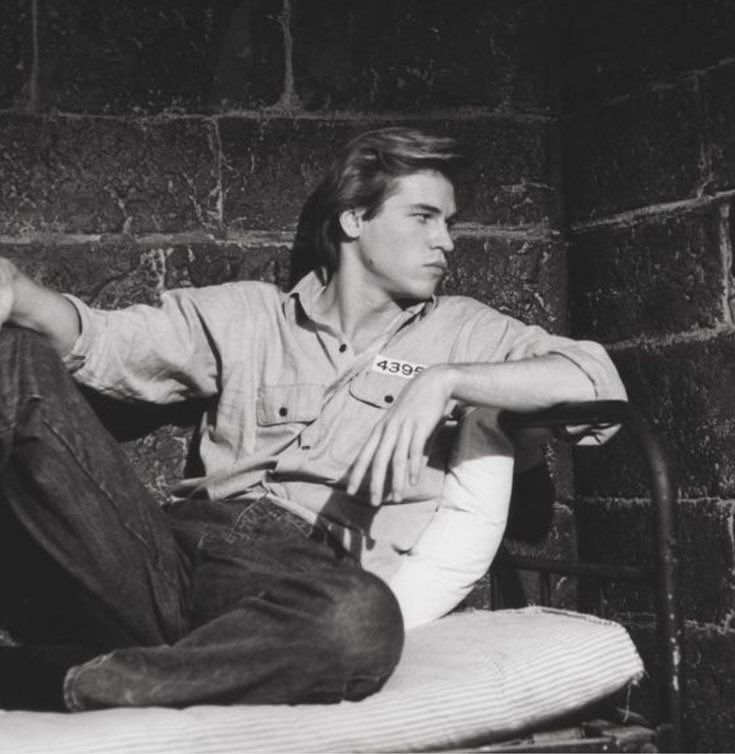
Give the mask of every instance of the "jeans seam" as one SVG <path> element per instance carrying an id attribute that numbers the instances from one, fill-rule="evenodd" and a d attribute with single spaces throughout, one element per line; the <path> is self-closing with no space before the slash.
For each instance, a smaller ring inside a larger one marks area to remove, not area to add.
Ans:
<path id="1" fill-rule="evenodd" d="M 121 517 L 116 503 L 113 497 L 94 477 L 81 462 L 73 448 L 59 432 L 57 432 L 53 425 L 44 418 L 43 422 L 51 434 L 57 438 L 67 450 L 80 470 L 105 498 L 109 501 L 116 513 L 121 525 L 153 558 L 156 567 L 166 580 L 174 586 L 178 587 L 178 582 L 175 576 L 170 576 L 162 566 L 160 558 L 157 553 L 152 552 L 145 538 L 128 525 Z"/>

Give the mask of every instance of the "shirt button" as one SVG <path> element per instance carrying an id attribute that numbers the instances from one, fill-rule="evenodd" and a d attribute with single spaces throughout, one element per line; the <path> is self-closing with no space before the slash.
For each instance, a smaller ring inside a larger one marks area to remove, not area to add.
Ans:
<path id="1" fill-rule="evenodd" d="M 394 396 L 389 394 L 384 397 L 385 402 L 388 403 L 392 403 L 394 400 Z"/>
<path id="2" fill-rule="evenodd" d="M 340 353 L 344 353 L 347 349 L 347 348 L 346 344 L 341 344 L 338 349 Z"/>
<path id="3" fill-rule="evenodd" d="M 278 412 L 281 417 L 285 417 L 288 413 L 288 411 L 287 407 L 283 406 L 281 407 L 280 407 Z"/>

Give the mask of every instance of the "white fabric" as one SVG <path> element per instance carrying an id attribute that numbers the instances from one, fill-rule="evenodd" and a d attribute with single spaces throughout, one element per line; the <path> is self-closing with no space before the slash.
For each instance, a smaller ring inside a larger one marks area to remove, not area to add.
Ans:
<path id="1" fill-rule="evenodd" d="M 431 621 L 449 612 L 463 600 L 489 567 L 501 542 L 507 520 L 513 480 L 513 445 L 498 425 L 498 410 L 486 408 L 477 408 L 468 412 L 461 422 L 450 460 L 437 512 L 415 545 L 403 556 L 397 573 L 388 582 L 399 602 L 407 630 Z"/>
<path id="2" fill-rule="evenodd" d="M 380 692 L 360 702 L 344 702 L 338 705 L 268 706 L 202 706 L 179 710 L 155 708 L 109 710 L 71 714 L 0 712 L 0 753 L 9 754 L 265 754 L 269 752 L 392 752 L 450 748 L 483 741 L 497 741 L 571 711 L 618 690 L 642 675 L 642 663 L 626 631 L 620 625 L 579 614 L 533 608 L 518 611 L 476 612 L 451 615 L 408 633 L 404 655 L 395 673 Z"/>

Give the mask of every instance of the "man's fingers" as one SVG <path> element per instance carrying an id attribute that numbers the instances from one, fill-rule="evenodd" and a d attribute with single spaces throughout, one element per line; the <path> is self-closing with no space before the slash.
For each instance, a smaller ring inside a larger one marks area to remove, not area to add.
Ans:
<path id="1" fill-rule="evenodd" d="M 391 472 L 391 496 L 396 503 L 402 501 L 406 485 L 408 470 L 408 457 L 412 433 L 412 429 L 408 426 L 404 425 L 401 430 L 398 440 L 394 448 L 392 459 Z"/>
<path id="2" fill-rule="evenodd" d="M 411 486 L 415 486 L 419 484 L 424 463 L 427 440 L 427 436 L 425 432 L 417 430 L 413 433 L 408 453 L 408 466 L 409 478 Z"/>
<path id="3" fill-rule="evenodd" d="M 393 454 L 397 439 L 395 431 L 389 425 L 384 428 L 380 442 L 373 456 L 372 460 L 370 490 L 370 500 L 372 505 L 376 506 L 381 504 L 384 491 L 388 466 L 390 459 Z"/>
<path id="4" fill-rule="evenodd" d="M 370 435 L 368 439 L 353 465 L 349 478 L 347 489 L 348 494 L 355 494 L 360 486 L 370 464 L 383 432 L 376 427 Z"/>
<path id="5" fill-rule="evenodd" d="M 393 453 L 391 472 L 391 496 L 395 502 L 402 502 L 406 480 L 407 470 L 407 463 L 412 434 L 412 428 L 408 425 L 404 425 L 401 429 L 398 440 L 395 446 Z"/>

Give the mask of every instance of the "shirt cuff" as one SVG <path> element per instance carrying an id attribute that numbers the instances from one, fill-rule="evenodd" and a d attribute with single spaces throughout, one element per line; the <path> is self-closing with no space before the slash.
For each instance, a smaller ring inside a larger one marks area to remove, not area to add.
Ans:
<path id="1" fill-rule="evenodd" d="M 590 341 L 577 341 L 549 352 L 567 358 L 585 374 L 592 384 L 595 400 L 627 400 L 626 390 L 606 350 L 598 344 Z M 572 426 L 561 428 L 554 433 L 558 438 L 580 445 L 601 445 L 608 441 L 619 429 L 619 425 L 606 424 L 590 426 Z"/>
<path id="2" fill-rule="evenodd" d="M 70 294 L 62 294 L 75 308 L 79 317 L 80 327 L 80 333 L 71 348 L 62 358 L 63 363 L 71 373 L 77 372 L 85 365 L 92 341 L 94 340 L 93 335 L 94 326 L 89 307 L 78 298 Z"/>

